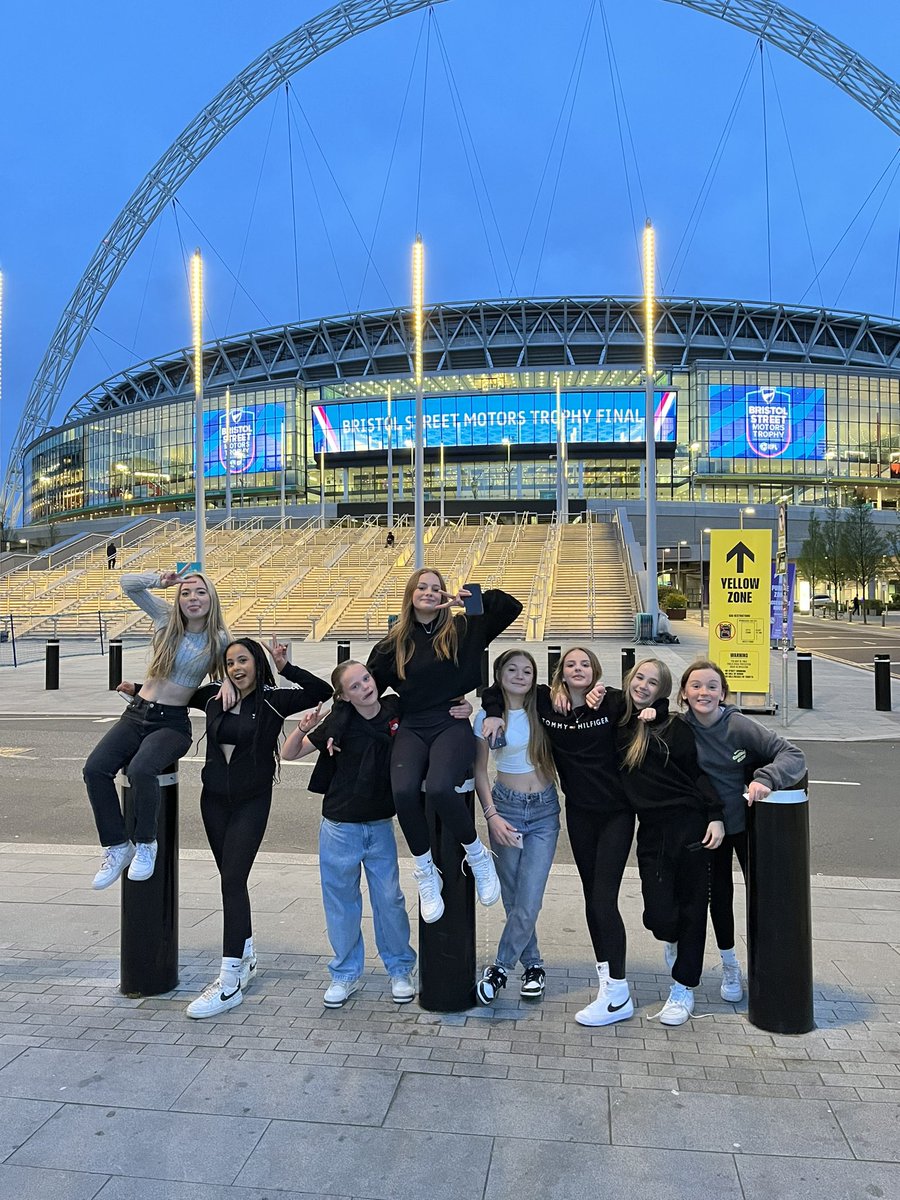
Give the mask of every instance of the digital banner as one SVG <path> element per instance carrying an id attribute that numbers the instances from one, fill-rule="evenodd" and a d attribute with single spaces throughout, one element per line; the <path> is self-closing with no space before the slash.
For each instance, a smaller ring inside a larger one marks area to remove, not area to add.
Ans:
<path id="1" fill-rule="evenodd" d="M 281 429 L 285 419 L 285 407 L 283 403 L 272 403 L 262 405 L 232 406 L 226 414 L 225 407 L 204 412 L 204 475 L 208 477 L 225 476 L 228 455 L 232 475 L 280 471 L 282 467 L 280 448 Z"/>
<path id="2" fill-rule="evenodd" d="M 784 606 L 784 598 L 782 588 L 782 581 L 786 576 L 777 572 L 777 564 L 773 562 L 772 569 L 771 615 L 771 636 L 773 641 L 780 641 L 782 637 Z M 789 643 L 793 643 L 793 626 L 795 591 L 796 565 L 792 562 L 786 564 L 787 592 L 787 620 L 785 637 Z"/>
<path id="3" fill-rule="evenodd" d="M 709 458 L 742 458 L 802 460 L 819 460 L 824 458 L 826 437 L 825 394 L 823 388 L 785 387 L 765 387 L 749 385 L 709 385 Z"/>
<path id="4" fill-rule="evenodd" d="M 710 534 L 709 595 L 709 658 L 722 668 L 730 687 L 736 691 L 766 694 L 769 690 L 772 535 L 770 530 L 713 530 Z"/>
<path id="5" fill-rule="evenodd" d="M 466 447 L 502 445 L 506 439 L 514 445 L 555 444 L 557 437 L 556 392 L 425 396 L 423 405 L 426 446 Z M 386 400 L 334 402 L 312 406 L 313 452 L 341 453 L 386 451 L 389 437 L 395 450 L 412 443 L 415 432 L 415 401 L 410 398 L 393 401 L 389 420 Z M 643 443 L 645 435 L 644 391 L 565 392 L 561 395 L 567 443 Z M 677 393 L 673 390 L 658 390 L 655 394 L 655 440 L 660 443 L 675 443 Z"/>

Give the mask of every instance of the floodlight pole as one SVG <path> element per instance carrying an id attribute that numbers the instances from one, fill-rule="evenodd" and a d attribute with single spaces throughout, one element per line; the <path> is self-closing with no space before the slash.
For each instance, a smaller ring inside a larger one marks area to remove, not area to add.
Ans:
<path id="1" fill-rule="evenodd" d="M 231 437 L 230 392 L 230 388 L 226 388 L 225 397 L 225 417 L 224 438 L 226 487 L 225 488 L 226 524 L 230 524 L 232 517 L 231 459 L 231 453 L 230 449 Z"/>
<path id="2" fill-rule="evenodd" d="M 655 272 L 655 244 L 653 227 L 648 217 L 644 230 L 643 247 L 645 329 L 645 517 L 646 609 L 651 618 L 653 639 L 657 633 L 658 614 L 656 456 L 655 437 L 654 292 Z"/>
<path id="3" fill-rule="evenodd" d="M 424 565 L 424 422 L 423 399 L 423 351 L 424 249 L 421 234 L 417 234 L 413 249 L 413 306 L 414 328 L 415 396 L 415 444 L 414 499 L 415 546 L 415 567 L 420 570 Z"/>
<path id="4" fill-rule="evenodd" d="M 387 431 L 387 529 L 392 531 L 394 524 L 394 486 L 393 463 L 393 435 L 392 412 L 392 389 L 388 385 L 387 392 Z"/>
<path id="5" fill-rule="evenodd" d="M 201 253 L 197 248 L 191 260 L 191 290 L 194 372 L 195 412 L 195 560 L 202 570 L 205 565 L 205 487 L 204 464 L 203 389 L 202 314 L 203 306 L 203 266 Z"/>

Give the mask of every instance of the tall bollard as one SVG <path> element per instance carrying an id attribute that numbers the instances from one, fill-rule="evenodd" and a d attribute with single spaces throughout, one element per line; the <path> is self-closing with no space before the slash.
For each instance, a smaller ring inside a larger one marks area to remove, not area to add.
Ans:
<path id="1" fill-rule="evenodd" d="M 628 647 L 621 650 L 621 674 L 623 687 L 626 675 L 635 665 L 635 651 L 633 647 Z"/>
<path id="2" fill-rule="evenodd" d="M 812 658 L 812 652 L 797 652 L 797 705 L 799 709 L 813 709 Z"/>
<path id="3" fill-rule="evenodd" d="M 338 665 L 350 659 L 350 640 L 337 640 L 337 663 Z"/>
<path id="4" fill-rule="evenodd" d="M 891 661 L 891 655 L 874 655 L 875 692 L 875 710 L 888 712 L 892 709 L 891 696 L 891 677 L 890 673 Z"/>
<path id="5" fill-rule="evenodd" d="M 59 690 L 59 670 L 60 644 L 57 638 L 47 640 L 45 651 L 45 690 Z"/>
<path id="6" fill-rule="evenodd" d="M 112 639 L 109 643 L 108 670 L 108 690 L 114 691 L 122 681 L 123 676 L 122 657 L 122 639 Z"/>
<path id="7" fill-rule="evenodd" d="M 437 922 L 427 924 L 419 918 L 419 1004 L 425 1010 L 435 1012 L 459 1012 L 473 1007 L 476 1002 L 474 989 L 476 968 L 475 939 L 475 889 L 471 872 L 462 870 L 463 849 L 425 799 L 426 811 L 434 861 L 442 876 L 444 913 Z M 463 794 L 470 813 L 474 811 L 474 781 L 469 779 L 456 790 Z"/>
<path id="8" fill-rule="evenodd" d="M 748 811 L 747 927 L 748 931 L 748 1017 L 752 1024 L 765 1031 L 782 1034 L 801 1034 L 814 1029 L 808 799 L 805 787 L 771 793 L 765 800 L 756 802 Z"/>
<path id="9" fill-rule="evenodd" d="M 547 676 L 548 684 L 552 679 L 561 655 L 561 647 L 556 645 L 551 645 L 547 647 Z"/>
<path id="10" fill-rule="evenodd" d="M 159 777 L 161 797 L 157 836 L 158 850 L 154 874 L 147 881 L 133 882 L 123 873 L 121 899 L 120 991 L 129 998 L 156 995 L 172 990 L 178 983 L 178 779 L 177 764 L 173 764 Z M 126 778 L 123 789 L 123 805 L 126 827 L 131 832 L 135 823 L 131 791 Z"/>

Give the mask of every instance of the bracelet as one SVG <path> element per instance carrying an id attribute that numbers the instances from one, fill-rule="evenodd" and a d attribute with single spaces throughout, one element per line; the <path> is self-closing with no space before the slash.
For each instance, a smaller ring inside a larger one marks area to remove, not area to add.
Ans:
<path id="1" fill-rule="evenodd" d="M 495 811 L 490 814 L 491 815 L 487 818 L 488 822 L 489 820 L 502 815 Z"/>
<path id="2" fill-rule="evenodd" d="M 490 806 L 482 811 L 485 819 L 489 819 L 492 815 L 497 815 L 497 810 L 495 806 Z"/>

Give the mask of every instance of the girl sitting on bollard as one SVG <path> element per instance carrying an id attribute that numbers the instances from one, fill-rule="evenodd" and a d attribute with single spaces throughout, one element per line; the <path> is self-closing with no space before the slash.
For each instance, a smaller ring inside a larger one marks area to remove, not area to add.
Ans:
<path id="1" fill-rule="evenodd" d="M 462 843 L 481 904 L 490 905 L 500 898 L 500 888 L 491 853 L 478 838 L 473 819 L 462 796 L 454 789 L 466 779 L 474 760 L 475 740 L 470 723 L 452 717 L 449 707 L 480 683 L 482 652 L 519 616 L 522 606 L 516 598 L 497 589 L 483 592 L 483 614 L 451 616 L 449 608 L 462 605 L 469 592 L 448 593 L 443 577 L 432 569 L 419 569 L 407 581 L 399 617 L 387 637 L 372 649 L 367 665 L 381 692 L 390 687 L 399 694 L 404 716 L 394 744 L 391 762 L 391 784 L 399 822 L 416 864 L 414 876 L 418 887 L 422 919 L 427 923 L 438 921 L 444 910 L 441 879 L 433 860 L 422 790 L 424 781 L 429 801 L 457 842 Z"/>
<path id="2" fill-rule="evenodd" d="M 736 856 L 746 883 L 747 870 L 746 806 L 764 798 L 772 791 L 796 786 L 806 773 L 804 753 L 776 733 L 757 723 L 726 702 L 730 690 L 722 668 L 708 660 L 697 660 L 682 675 L 679 691 L 679 704 L 687 709 L 682 718 L 693 729 L 700 768 L 712 781 L 724 806 L 725 838 L 711 856 L 709 909 L 722 963 L 721 999 L 739 1003 L 744 991 L 741 967 L 736 955 L 733 904 L 733 860 Z"/>
<path id="3" fill-rule="evenodd" d="M 504 651 L 494 662 L 494 682 L 503 695 L 505 735 L 498 745 L 483 735 L 484 711 L 476 716 L 474 730 L 476 737 L 475 782 L 496 857 L 502 899 L 507 918 L 493 965 L 486 966 L 475 990 L 481 1003 L 490 1005 L 519 961 L 523 969 L 520 996 L 533 999 L 544 995 L 545 971 L 537 940 L 536 926 L 560 831 L 560 807 L 556 787 L 556 772 L 545 730 L 536 711 L 537 671 L 534 659 L 525 651 L 512 649 Z M 492 789 L 488 776 L 489 746 L 496 766 L 496 778 Z"/>
<path id="4" fill-rule="evenodd" d="M 160 797 L 158 776 L 187 752 L 193 739 L 187 706 L 193 693 L 207 675 L 221 676 L 224 650 L 229 638 L 214 585 L 201 573 L 169 572 L 123 575 L 120 583 L 125 594 L 151 617 L 156 628 L 152 643 L 153 653 L 146 680 L 140 692 L 90 754 L 82 771 L 105 857 L 91 884 L 97 891 L 111 886 L 127 868 L 131 880 L 146 880 L 153 875 L 157 849 L 156 834 Z M 127 768 L 136 815 L 132 841 L 128 835 L 115 782 L 118 771 Z M 173 606 L 151 593 L 151 589 L 177 586 L 177 601 Z"/>

